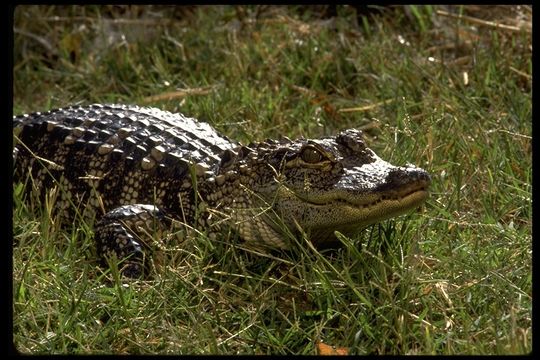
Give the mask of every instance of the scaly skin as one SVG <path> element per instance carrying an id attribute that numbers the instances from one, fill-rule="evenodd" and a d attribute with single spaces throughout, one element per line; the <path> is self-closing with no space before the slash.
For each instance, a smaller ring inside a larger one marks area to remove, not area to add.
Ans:
<path id="1" fill-rule="evenodd" d="M 158 231 L 161 235 L 180 227 L 194 227 L 206 231 L 211 238 L 219 237 L 225 225 L 235 229 L 248 246 L 260 249 L 276 248 L 287 249 L 291 247 L 290 234 L 305 232 L 316 247 L 335 242 L 335 230 L 350 236 L 371 224 L 403 213 L 420 205 L 427 198 L 430 178 L 425 171 L 411 165 L 400 167 L 385 162 L 365 145 L 360 131 L 353 129 L 345 130 L 335 136 L 318 139 L 269 140 L 244 146 L 221 135 L 208 125 L 183 116 L 151 108 L 119 105 L 90 105 L 14 117 L 14 132 L 19 142 L 14 149 L 15 181 L 24 181 L 30 172 L 37 190 L 42 194 L 57 184 L 60 188 L 60 197 L 56 204 L 65 220 L 73 219 L 78 209 L 97 214 L 100 219 L 95 229 L 98 252 L 104 262 L 109 257 L 127 258 L 125 273 L 136 277 L 143 271 L 151 244 L 148 234 Z"/>

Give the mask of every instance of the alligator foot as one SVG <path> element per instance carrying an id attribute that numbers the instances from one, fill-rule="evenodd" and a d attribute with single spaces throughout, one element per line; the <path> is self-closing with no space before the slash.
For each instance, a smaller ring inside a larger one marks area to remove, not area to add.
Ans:
<path id="1" fill-rule="evenodd" d="M 134 278 L 146 276 L 150 271 L 151 255 L 156 244 L 154 238 L 161 235 L 164 228 L 170 226 L 170 222 L 166 218 L 163 212 L 151 205 L 134 204 L 119 207 L 105 214 L 96 225 L 95 238 L 97 253 L 103 265 L 107 266 L 109 260 L 114 257 L 120 261 L 119 266 L 122 275 Z"/>

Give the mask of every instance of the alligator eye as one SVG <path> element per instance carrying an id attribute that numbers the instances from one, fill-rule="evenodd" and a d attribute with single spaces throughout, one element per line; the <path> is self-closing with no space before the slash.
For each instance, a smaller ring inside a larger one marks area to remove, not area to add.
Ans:
<path id="1" fill-rule="evenodd" d="M 313 164 L 321 162 L 324 158 L 322 154 L 319 151 L 312 147 L 307 147 L 302 150 L 301 157 L 302 160 L 307 163 Z"/>

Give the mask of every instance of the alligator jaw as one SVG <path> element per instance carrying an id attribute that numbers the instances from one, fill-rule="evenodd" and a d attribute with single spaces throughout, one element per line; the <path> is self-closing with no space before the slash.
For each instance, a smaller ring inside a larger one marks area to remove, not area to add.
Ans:
<path id="1" fill-rule="evenodd" d="M 417 168 L 412 169 L 400 168 L 407 173 L 410 169 L 412 177 L 400 184 L 391 181 L 364 191 L 348 191 L 342 188 L 317 194 L 298 193 L 284 186 L 280 189 L 278 197 L 282 200 L 280 208 L 285 218 L 294 219 L 304 232 L 310 233 L 310 239 L 314 245 L 323 247 L 338 241 L 333 234 L 336 230 L 346 235 L 352 235 L 364 228 L 374 223 L 403 214 L 421 205 L 428 196 L 428 189 L 431 181 L 428 174 Z"/>
<path id="2" fill-rule="evenodd" d="M 305 223 L 303 230 L 309 233 L 309 239 L 316 246 L 320 248 L 324 248 L 337 243 L 338 241 L 334 234 L 335 231 L 339 231 L 347 236 L 351 236 L 370 225 L 408 212 L 421 205 L 428 196 L 428 192 L 426 188 L 418 188 L 410 192 L 404 193 L 399 196 L 395 194 L 384 195 L 380 195 L 378 200 L 367 203 L 361 205 L 353 203 L 347 200 L 338 199 L 332 203 L 318 204 L 311 202 L 306 204 L 306 212 L 313 219 L 324 217 L 334 225 L 330 226 L 325 226 L 316 222 L 311 224 Z M 329 214 L 331 211 L 334 215 L 320 216 L 323 214 Z"/>

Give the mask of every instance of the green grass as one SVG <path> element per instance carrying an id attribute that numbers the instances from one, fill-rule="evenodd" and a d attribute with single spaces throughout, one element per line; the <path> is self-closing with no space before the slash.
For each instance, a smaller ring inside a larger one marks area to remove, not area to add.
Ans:
<path id="1" fill-rule="evenodd" d="M 14 184 L 13 313 L 13 341 L 19 352 L 31 353 L 314 354 L 318 339 L 358 354 L 520 354 L 532 351 L 532 240 L 531 77 L 531 33 L 496 29 L 437 14 L 443 7 L 411 7 L 408 11 L 387 9 L 381 15 L 356 18 L 354 8 L 339 6 L 336 19 L 320 18 L 320 9 L 293 7 L 193 7 L 187 8 L 18 6 L 15 11 L 14 72 L 14 113 L 41 111 L 74 103 L 119 102 L 153 105 L 166 110 L 181 112 L 208 122 L 228 136 L 243 142 L 286 136 L 319 137 L 352 127 L 363 128 L 369 145 L 384 159 L 396 164 L 413 163 L 432 173 L 432 193 L 423 210 L 370 227 L 353 239 L 343 239 L 344 246 L 331 254 L 319 254 L 301 238 L 296 248 L 275 258 L 260 258 L 235 247 L 235 234 L 226 233 L 215 243 L 202 234 L 192 237 L 172 266 L 165 266 L 150 280 L 128 281 L 119 277 L 115 267 L 99 268 L 92 242 L 92 219 L 62 229 L 49 204 L 21 197 L 21 184 Z M 516 7 L 452 8 L 455 13 L 508 24 L 516 15 Z M 182 89 L 205 90 L 167 100 L 149 100 L 148 97 Z M 533 10 L 519 9 L 530 18 Z"/>

